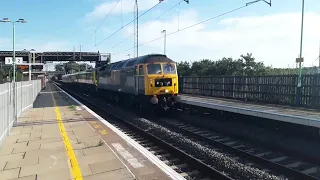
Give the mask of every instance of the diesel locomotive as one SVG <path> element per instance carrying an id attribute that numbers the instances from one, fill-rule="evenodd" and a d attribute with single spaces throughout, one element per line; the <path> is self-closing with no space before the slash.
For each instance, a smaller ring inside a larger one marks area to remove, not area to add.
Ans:
<path id="1" fill-rule="evenodd" d="M 151 54 L 111 63 L 98 68 L 79 73 L 63 75 L 61 80 L 63 84 L 74 85 L 80 85 L 91 90 L 94 89 L 95 92 L 102 96 L 119 103 L 129 104 L 136 107 L 143 108 L 158 107 L 165 110 L 175 107 L 179 102 L 178 93 L 178 76 L 176 63 L 165 55 L 159 54 Z"/>

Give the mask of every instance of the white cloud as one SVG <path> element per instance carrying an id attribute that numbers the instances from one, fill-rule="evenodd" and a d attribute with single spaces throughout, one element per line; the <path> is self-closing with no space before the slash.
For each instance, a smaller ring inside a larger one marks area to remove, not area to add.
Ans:
<path id="1" fill-rule="evenodd" d="M 212 20 L 218 22 L 221 27 L 214 29 L 206 28 L 205 23 L 167 37 L 167 55 L 176 61 L 185 60 L 199 60 L 203 58 L 210 58 L 215 60 L 224 57 L 229 57 L 238 58 L 242 54 L 252 52 L 257 61 L 262 61 L 266 64 L 276 67 L 293 67 L 295 64 L 295 58 L 299 55 L 300 39 L 301 13 L 286 13 L 269 15 L 238 18 L 231 18 L 216 20 Z M 320 28 L 320 13 L 306 12 L 305 17 L 303 47 L 303 57 L 305 57 L 305 66 L 309 66 L 318 63 L 314 61 L 317 57 L 319 52 Z M 139 30 L 139 42 L 143 43 L 162 36 L 161 30 L 166 29 L 168 34 L 178 30 L 178 24 L 177 16 L 167 21 L 157 21 Z M 180 29 L 191 25 L 200 21 L 197 11 L 189 10 L 181 13 L 180 18 Z M 145 53 L 163 53 L 163 39 L 162 39 L 140 47 L 140 54 L 144 54 L 144 48 L 149 50 Z M 115 59 L 123 59 L 128 52 L 125 52 L 113 57 Z M 126 34 L 132 36 L 132 27 L 126 28 Z"/>
<path id="2" fill-rule="evenodd" d="M 107 15 L 115 5 L 116 5 L 111 14 L 115 14 L 117 15 L 121 13 L 121 12 L 124 14 L 130 13 L 134 11 L 134 1 L 132 0 L 123 0 L 118 3 L 118 0 L 113 0 L 111 3 L 110 0 L 105 2 L 104 2 L 96 6 L 93 11 L 92 11 L 86 15 L 86 19 L 92 20 L 93 19 L 95 20 L 103 17 Z M 138 5 L 138 7 L 139 11 L 143 11 L 148 9 L 150 8 L 159 2 L 159 0 L 139 0 Z"/>
<path id="3" fill-rule="evenodd" d="M 15 49 L 16 51 L 20 51 L 24 49 L 35 49 L 35 50 L 40 52 L 43 51 L 72 51 L 73 47 L 73 45 L 66 41 L 60 40 L 62 41 L 43 38 L 43 40 L 31 39 L 22 39 L 16 40 Z M 10 39 L 0 39 L 0 48 L 4 50 L 12 51 L 12 43 Z"/>

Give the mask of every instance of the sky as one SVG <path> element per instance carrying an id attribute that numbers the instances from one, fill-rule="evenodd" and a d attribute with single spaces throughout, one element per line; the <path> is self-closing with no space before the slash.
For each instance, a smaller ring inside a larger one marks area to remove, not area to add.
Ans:
<path id="1" fill-rule="evenodd" d="M 225 57 L 239 58 L 241 54 L 252 53 L 256 60 L 275 67 L 295 67 L 295 58 L 299 57 L 300 49 L 301 17 L 302 0 L 272 0 L 272 7 L 261 1 L 228 14 L 220 15 L 243 6 L 253 0 L 190 0 L 189 4 L 181 0 L 165 0 L 153 9 L 139 18 L 139 45 L 139 55 L 155 53 L 164 53 L 164 34 L 160 32 L 165 29 L 167 33 L 166 42 L 166 55 L 175 61 L 187 61 L 191 62 L 206 59 L 218 60 Z M 133 20 L 134 0 L 56 0 L 52 1 L 34 0 L 25 1 L 17 0 L 1 2 L 0 18 L 5 17 L 12 19 L 24 18 L 29 23 L 16 25 L 16 49 L 34 49 L 38 51 L 68 51 L 79 50 L 81 45 L 83 51 L 110 53 L 112 62 L 127 59 L 129 53 L 132 58 L 134 53 L 133 23 L 127 24 Z M 305 5 L 305 11 L 302 55 L 305 59 L 304 66 L 320 65 L 316 60 L 319 55 L 320 37 L 320 5 L 319 0 L 306 0 Z M 0 50 L 12 50 L 12 25 L 8 23 L 0 23 Z M 138 0 L 139 14 L 141 14 L 158 3 L 158 0 Z M 184 30 L 187 27 L 213 17 L 217 17 L 211 20 Z"/>

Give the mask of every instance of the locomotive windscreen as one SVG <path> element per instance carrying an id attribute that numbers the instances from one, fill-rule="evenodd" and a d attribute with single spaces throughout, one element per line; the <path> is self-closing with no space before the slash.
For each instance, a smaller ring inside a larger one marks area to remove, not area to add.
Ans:
<path id="1" fill-rule="evenodd" d="M 176 74 L 176 69 L 175 64 L 169 63 L 165 64 L 162 64 L 162 67 L 164 72 L 162 73 L 167 74 Z"/>

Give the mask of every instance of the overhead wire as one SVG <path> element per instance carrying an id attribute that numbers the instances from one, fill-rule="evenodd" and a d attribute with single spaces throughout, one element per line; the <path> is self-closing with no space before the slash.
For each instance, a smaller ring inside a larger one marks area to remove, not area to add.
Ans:
<path id="1" fill-rule="evenodd" d="M 165 35 L 168 36 L 169 36 L 177 33 L 188 29 L 192 27 L 196 26 L 200 24 L 202 24 L 208 21 L 218 18 L 227 14 L 230 14 L 231 13 L 239 10 L 249 6 L 255 3 L 251 3 L 249 4 L 247 3 L 246 5 L 242 6 L 226 12 L 213 17 L 200 22 L 194 24 L 181 29 Z M 144 43 L 139 44 L 138 46 L 142 46 L 158 40 L 163 38 L 165 36 L 161 36 L 161 37 L 156 38 Z M 124 52 L 128 51 L 135 48 L 136 46 L 133 47 L 125 50 L 123 50 L 113 54 L 114 55 Z"/>
<path id="2" fill-rule="evenodd" d="M 86 44 L 91 38 L 94 34 L 96 34 L 97 31 L 101 26 L 104 22 L 109 16 L 111 13 L 121 0 L 118 0 L 116 3 L 108 13 L 109 14 L 106 14 L 105 18 L 103 20 L 95 30 L 86 41 L 86 42 L 82 44 Z"/>
<path id="3" fill-rule="evenodd" d="M 313 61 L 311 62 L 313 63 L 317 61 L 319 61 L 319 68 L 320 66 L 320 56 L 319 56 Z"/>
<path id="4" fill-rule="evenodd" d="M 117 30 L 113 33 L 101 41 L 90 49 L 89 50 L 89 51 L 105 41 L 121 30 L 125 27 L 132 23 L 133 22 L 138 18 L 139 18 L 144 15 L 148 12 L 150 11 L 159 5 L 162 1 L 159 1 L 157 4 L 150 8 L 146 11 L 140 15 L 136 18 L 135 18 L 131 21 Z"/>
<path id="5" fill-rule="evenodd" d="M 141 28 L 138 30 L 138 32 L 142 29 L 146 27 L 154 22 L 167 13 L 177 6 L 183 1 L 185 0 L 181 0 L 181 1 L 170 8 L 156 18 L 151 21 L 147 23 Z M 132 34 L 130 35 L 126 38 L 115 44 L 112 48 L 113 48 L 120 44 L 131 37 L 131 35 L 134 35 Z"/>

